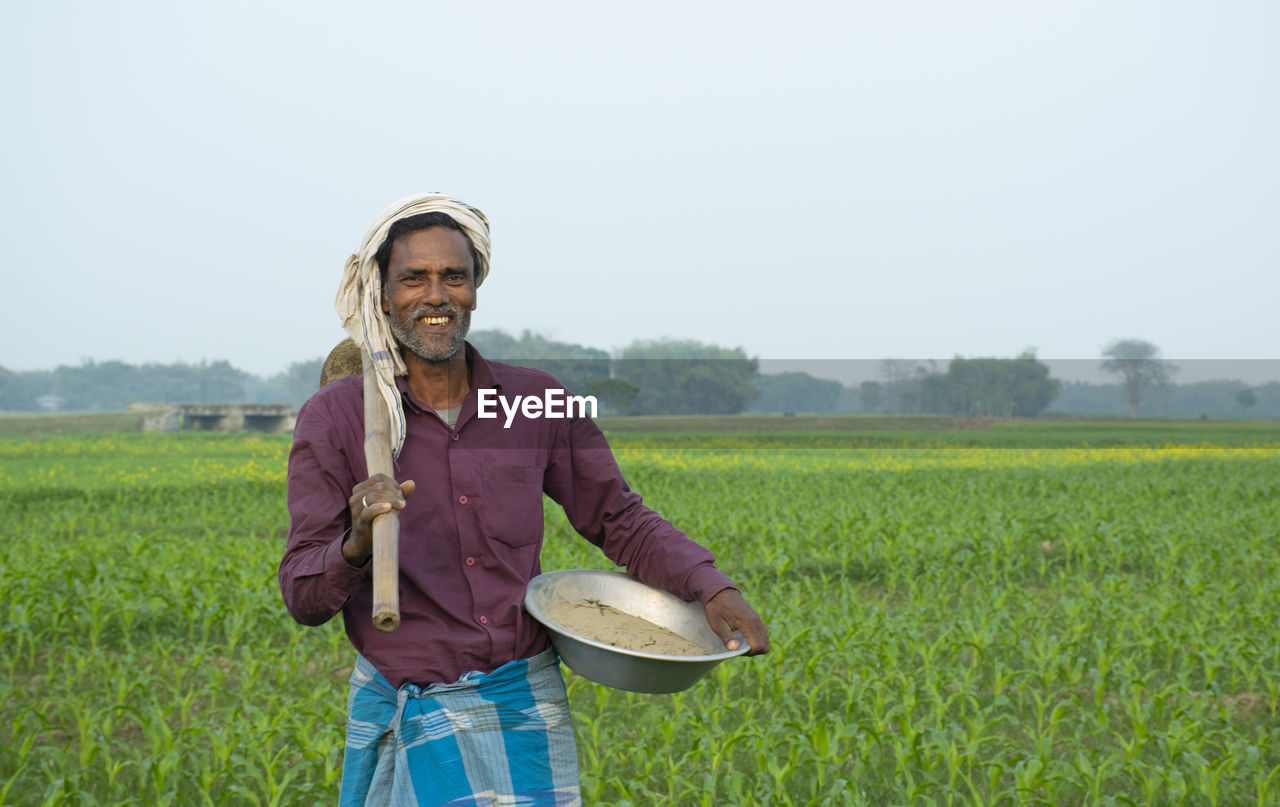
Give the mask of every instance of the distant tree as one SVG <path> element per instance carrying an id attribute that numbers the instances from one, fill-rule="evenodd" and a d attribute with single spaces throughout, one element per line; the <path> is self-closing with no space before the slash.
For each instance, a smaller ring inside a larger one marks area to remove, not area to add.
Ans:
<path id="1" fill-rule="evenodd" d="M 1216 380 L 1169 385 L 1163 398 L 1143 399 L 1143 412 L 1147 415 L 1178 418 L 1195 417 L 1202 413 L 1212 417 L 1227 417 L 1241 414 L 1240 393 L 1244 385 L 1237 381 Z M 1055 413 L 1066 415 L 1114 417 L 1128 413 L 1121 384 L 1092 384 L 1081 382 L 1066 382 L 1052 404 Z M 1248 411 L 1251 417 L 1280 417 L 1280 381 L 1249 387 L 1257 400 Z"/>
<path id="2" fill-rule="evenodd" d="M 466 338 L 483 355 L 487 358 L 491 358 L 501 361 L 507 361 L 514 358 L 517 340 L 503 331 L 495 329 L 471 331 Z"/>
<path id="3" fill-rule="evenodd" d="M 557 342 L 525 329 L 517 339 L 499 330 L 482 330 L 470 333 L 468 340 L 487 358 L 518 365 L 538 368 L 550 373 L 562 382 L 571 392 L 583 393 L 591 382 L 610 378 L 610 357 L 607 351 L 572 343 Z"/>
<path id="4" fill-rule="evenodd" d="M 227 360 L 203 361 L 198 365 L 191 365 L 191 376 L 195 383 L 195 390 L 191 400 L 195 402 L 236 402 L 245 400 L 244 382 L 248 374 L 234 367 Z"/>
<path id="5" fill-rule="evenodd" d="M 1017 417 L 1035 417 L 1041 415 L 1056 397 L 1061 385 L 1060 380 L 1049 377 L 1050 370 L 1048 366 L 1038 361 L 1033 352 L 1025 352 L 1013 360 L 1012 365 L 1014 378 L 1012 392 L 1013 404 L 1013 415 Z"/>
<path id="6" fill-rule="evenodd" d="M 585 393 L 596 397 L 600 404 L 602 413 L 617 414 L 628 414 L 633 403 L 640 389 L 622 378 L 605 378 L 591 381 L 585 385 Z"/>
<path id="7" fill-rule="evenodd" d="M 860 396 L 858 388 L 851 386 L 843 386 L 839 394 L 834 412 L 845 413 L 864 412 L 869 411 L 863 400 Z"/>
<path id="8" fill-rule="evenodd" d="M 883 402 L 884 397 L 882 383 L 875 381 L 863 381 L 858 388 L 858 397 L 868 411 L 873 412 L 877 411 Z"/>
<path id="9" fill-rule="evenodd" d="M 945 385 L 940 394 L 946 406 L 939 410 L 937 396 L 931 402 L 931 411 L 946 411 L 953 414 L 994 417 L 1034 417 L 1042 413 L 1057 394 L 1060 381 L 1049 378 L 1049 368 L 1037 360 L 1033 352 L 1028 351 L 1013 359 L 981 358 L 966 359 L 957 357 L 951 361 L 945 375 L 932 376 L 928 379 L 945 378 Z"/>
<path id="10" fill-rule="evenodd" d="M 310 360 L 291 363 L 285 371 L 286 385 L 288 392 L 288 401 L 295 406 L 299 406 L 318 390 L 318 384 L 324 360 L 321 356 Z"/>
<path id="11" fill-rule="evenodd" d="M 252 376 L 245 382 L 246 401 L 252 403 L 270 403 L 291 402 L 296 408 L 299 404 L 292 401 L 285 371 L 268 377 Z"/>
<path id="12" fill-rule="evenodd" d="M 19 407 L 14 408 L 32 412 L 38 408 L 37 399 L 42 396 L 53 394 L 56 388 L 55 374 L 54 370 L 34 370 L 17 373 L 25 389 L 27 397 L 27 405 Z"/>
<path id="13" fill-rule="evenodd" d="M 757 361 L 739 348 L 729 349 L 689 340 L 639 340 L 623 349 L 614 363 L 615 374 L 640 388 L 633 407 L 639 414 L 732 414 L 741 412 L 757 393 L 751 382 L 757 371 Z"/>
<path id="14" fill-rule="evenodd" d="M 55 396 L 64 399 L 64 409 L 79 411 L 97 410 L 104 411 L 122 410 L 133 402 L 236 402 L 246 400 L 246 386 L 253 377 L 222 360 L 192 364 L 185 363 L 132 365 L 117 361 L 96 362 L 86 358 L 79 366 L 60 366 L 53 370 L 23 374 L 34 397 Z"/>
<path id="15" fill-rule="evenodd" d="M 1243 388 L 1238 391 L 1236 395 L 1236 400 L 1240 407 L 1247 410 L 1256 404 L 1257 400 L 1257 396 L 1254 391 L 1248 388 Z"/>
<path id="16" fill-rule="evenodd" d="M 921 379 L 928 374 L 928 370 L 913 359 L 887 358 L 880 361 L 880 373 L 886 380 L 882 388 L 884 402 L 888 410 L 896 413 L 918 411 L 922 398 L 920 386 Z"/>
<path id="17" fill-rule="evenodd" d="M 65 409 L 81 411 L 94 410 L 121 410 L 136 399 L 134 395 L 139 388 L 144 386 L 137 367 L 118 361 L 98 362 L 86 357 L 79 366 L 61 365 L 53 371 L 54 387 L 43 392 L 65 398 Z"/>
<path id="18" fill-rule="evenodd" d="M 749 411 L 776 413 L 794 412 L 805 413 L 828 413 L 836 409 L 843 387 L 838 381 L 816 378 L 806 372 L 785 372 L 773 374 L 760 374 L 754 379 L 753 384 L 758 394 L 749 407 Z"/>
<path id="19" fill-rule="evenodd" d="M 29 410 L 35 407 L 34 398 L 31 393 L 24 375 L 0 367 L 0 410 L 16 411 Z"/>
<path id="20" fill-rule="evenodd" d="M 288 403 L 295 407 L 299 407 L 318 390 L 324 358 L 318 357 L 310 360 L 293 362 L 283 371 L 263 379 L 259 377 L 251 377 L 245 381 L 246 399 L 251 402 L 260 403 Z"/>
<path id="21" fill-rule="evenodd" d="M 951 413 L 957 407 L 953 399 L 951 378 L 945 373 L 924 371 L 915 382 L 914 387 L 913 400 L 918 400 L 914 411 L 933 413 Z"/>
<path id="22" fill-rule="evenodd" d="M 1159 358 L 1159 347 L 1149 342 L 1138 339 L 1113 340 L 1103 351 L 1104 360 L 1100 366 L 1104 371 L 1120 375 L 1129 407 L 1130 417 L 1136 419 L 1139 415 L 1139 404 L 1144 391 L 1154 385 L 1166 385 L 1178 368 L 1174 365 Z"/>

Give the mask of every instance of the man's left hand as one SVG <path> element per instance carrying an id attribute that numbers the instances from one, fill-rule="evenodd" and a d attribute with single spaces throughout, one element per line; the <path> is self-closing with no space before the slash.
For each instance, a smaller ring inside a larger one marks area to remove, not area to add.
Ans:
<path id="1" fill-rule="evenodd" d="M 729 650 L 736 650 L 739 646 L 738 640 L 734 635 L 734 631 L 740 631 L 750 647 L 748 655 L 757 655 L 767 653 L 769 649 L 768 631 L 757 612 L 747 603 L 739 591 L 727 587 L 715 595 L 705 606 L 706 616 L 710 626 L 722 640 Z"/>

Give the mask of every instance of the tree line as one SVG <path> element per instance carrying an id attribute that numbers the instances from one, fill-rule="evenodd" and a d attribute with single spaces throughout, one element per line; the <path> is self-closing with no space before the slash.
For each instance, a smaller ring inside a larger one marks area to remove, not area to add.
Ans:
<path id="1" fill-rule="evenodd" d="M 75 366 L 66 365 L 50 370 L 14 372 L 0 366 L 0 411 L 120 411 L 137 402 L 183 403 L 259 402 L 299 404 L 317 390 L 322 358 L 309 361 L 292 363 L 285 371 L 266 377 L 260 377 L 236 368 L 226 361 L 130 364 L 118 361 L 97 362 L 88 359 Z"/>
<path id="2" fill-rule="evenodd" d="M 528 331 L 516 336 L 497 330 L 474 331 L 468 338 L 487 358 L 544 369 L 559 378 L 573 393 L 596 395 L 602 414 L 866 413 L 927 413 L 979 417 L 1034 417 L 1047 414 L 1098 416 L 1136 415 L 1140 403 L 1144 415 L 1169 417 L 1280 416 L 1280 383 L 1251 387 L 1235 381 L 1171 384 L 1174 366 L 1160 360 L 1154 346 L 1139 340 L 1124 340 L 1108 346 L 1102 367 L 1116 375 L 1118 384 L 1063 383 L 1049 376 L 1049 368 L 1028 351 L 1012 358 L 955 357 L 942 368 L 936 363 L 887 358 L 879 363 L 877 378 L 849 386 L 802 372 L 760 373 L 758 361 L 741 350 L 686 340 L 639 340 L 613 354 L 597 348 L 555 341 Z M 17 372 L 0 368 L 0 411 L 119 411 L 136 402 L 285 402 L 298 406 L 317 390 L 323 357 L 290 364 L 284 371 L 264 378 L 239 370 L 225 361 L 133 365 L 118 361 L 92 362 L 50 370 Z"/>

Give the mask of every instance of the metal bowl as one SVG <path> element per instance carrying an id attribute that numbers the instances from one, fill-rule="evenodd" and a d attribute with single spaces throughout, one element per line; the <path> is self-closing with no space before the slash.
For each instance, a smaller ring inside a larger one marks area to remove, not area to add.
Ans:
<path id="1" fill-rule="evenodd" d="M 739 650 L 728 651 L 707 622 L 703 606 L 698 602 L 687 603 L 677 597 L 614 571 L 570 570 L 548 572 L 533 578 L 527 588 L 524 605 L 529 614 L 546 628 L 559 655 L 571 670 L 595 682 L 619 689 L 642 693 L 663 694 L 686 690 L 722 661 L 748 652 L 750 647 L 739 633 Z M 671 631 L 703 647 L 708 653 L 702 656 L 675 656 L 620 648 L 574 632 L 549 620 L 546 614 L 559 604 L 594 599 Z"/>

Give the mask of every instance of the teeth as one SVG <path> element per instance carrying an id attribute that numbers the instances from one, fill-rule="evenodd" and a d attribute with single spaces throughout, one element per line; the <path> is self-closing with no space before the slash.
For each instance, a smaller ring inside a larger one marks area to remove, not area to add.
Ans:
<path id="1" fill-rule="evenodd" d="M 428 325 L 436 325 L 447 324 L 450 319 L 446 316 L 428 316 L 420 319 L 419 321 Z"/>

